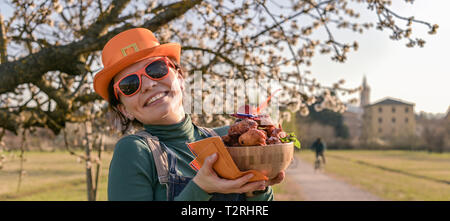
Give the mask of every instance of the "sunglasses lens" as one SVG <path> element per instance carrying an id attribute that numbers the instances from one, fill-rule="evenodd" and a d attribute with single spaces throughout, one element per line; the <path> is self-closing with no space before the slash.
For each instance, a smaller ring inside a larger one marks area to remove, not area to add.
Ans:
<path id="1" fill-rule="evenodd" d="M 121 80 L 120 84 L 119 82 L 119 87 L 122 92 L 126 95 L 130 95 L 137 91 L 139 88 L 139 78 L 137 75 L 133 74 Z"/>
<path id="2" fill-rule="evenodd" d="M 166 61 L 160 60 L 153 62 L 147 66 L 145 70 L 147 74 L 151 77 L 156 79 L 164 77 L 168 72 L 168 68 L 165 62 Z"/>

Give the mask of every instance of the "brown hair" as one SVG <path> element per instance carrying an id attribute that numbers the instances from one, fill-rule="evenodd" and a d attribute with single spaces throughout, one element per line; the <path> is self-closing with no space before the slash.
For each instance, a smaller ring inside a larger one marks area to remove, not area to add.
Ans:
<path id="1" fill-rule="evenodd" d="M 118 108 L 118 105 L 121 104 L 120 100 L 115 97 L 113 84 L 114 86 L 114 80 L 111 80 L 108 86 L 109 108 L 109 112 L 110 122 L 112 125 L 112 127 L 119 131 L 123 134 L 128 133 L 126 132 L 132 128 L 130 127 L 137 128 L 141 127 L 144 125 L 142 123 L 135 119 L 131 120 L 124 115 Z M 184 68 L 182 68 L 180 64 L 170 57 L 169 59 L 174 65 L 177 72 L 184 78 L 186 77 L 186 72 Z"/>

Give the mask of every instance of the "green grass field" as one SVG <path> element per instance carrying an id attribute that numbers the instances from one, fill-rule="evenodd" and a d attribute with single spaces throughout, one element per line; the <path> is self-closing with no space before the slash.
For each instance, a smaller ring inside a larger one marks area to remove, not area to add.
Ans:
<path id="1" fill-rule="evenodd" d="M 324 171 L 331 176 L 345 181 L 368 191 L 386 200 L 450 200 L 450 153 L 442 154 L 430 154 L 423 152 L 393 151 L 326 151 L 327 163 Z M 7 159 L 2 170 L 0 170 L 0 200 L 35 201 L 87 201 L 85 178 L 85 164 L 77 162 L 77 158 L 66 152 L 25 152 L 26 161 L 23 166 L 26 172 L 19 192 L 17 192 L 18 174 L 20 162 L 17 157 L 19 153 L 6 153 Z M 299 192 L 299 187 L 288 176 L 281 184 L 274 186 L 275 200 L 303 200 Z M 107 200 L 107 178 L 109 163 L 112 156 L 112 152 L 104 152 L 102 162 L 103 162 L 97 200 Z M 301 158 L 310 163 L 314 161 L 314 153 L 307 150 L 295 153 Z"/>
<path id="2" fill-rule="evenodd" d="M 58 152 L 25 152 L 25 158 L 24 167 L 26 174 L 23 178 L 19 193 L 17 189 L 20 162 L 18 157 L 18 153 L 6 153 L 7 161 L 4 166 L 0 171 L 0 201 L 83 201 L 87 200 L 85 170 L 85 164 L 77 162 L 77 157 L 71 155 L 67 152 L 56 151 Z M 301 199 L 298 193 L 296 185 L 287 177 L 280 185 L 274 186 L 275 200 L 297 200 Z M 104 152 L 102 159 L 102 168 L 97 198 L 98 200 L 103 201 L 107 200 L 107 177 L 109 165 L 112 156 L 112 152 Z"/>
<path id="3" fill-rule="evenodd" d="M 7 158 L 7 162 L 4 163 L 4 167 L 0 171 L 0 200 L 38 201 L 82 201 L 87 200 L 85 169 L 85 164 L 77 162 L 77 157 L 71 155 L 67 152 L 26 152 L 25 155 L 24 169 L 26 173 L 23 179 L 19 192 L 17 190 L 20 161 L 18 158 L 18 153 L 6 153 Z M 112 155 L 110 152 L 103 152 L 101 173 L 98 190 L 97 200 L 107 200 L 107 177 L 109 165 Z"/>
<path id="4" fill-rule="evenodd" d="M 366 190 L 386 200 L 408 200 L 406 201 L 450 200 L 450 153 L 440 154 L 429 154 L 425 152 L 393 151 L 328 151 L 325 153 L 327 162 L 325 166 L 325 173 Z M 313 163 L 315 157 L 313 152 L 309 151 L 302 151 L 296 154 L 301 158 L 308 162 Z"/>

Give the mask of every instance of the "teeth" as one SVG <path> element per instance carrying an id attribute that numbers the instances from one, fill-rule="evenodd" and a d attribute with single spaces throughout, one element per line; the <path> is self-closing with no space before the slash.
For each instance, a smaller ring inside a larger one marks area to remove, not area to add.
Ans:
<path id="1" fill-rule="evenodd" d="M 167 93 L 164 92 L 160 93 L 156 95 L 149 100 L 146 105 L 148 105 L 162 97 L 166 95 L 166 94 Z"/>

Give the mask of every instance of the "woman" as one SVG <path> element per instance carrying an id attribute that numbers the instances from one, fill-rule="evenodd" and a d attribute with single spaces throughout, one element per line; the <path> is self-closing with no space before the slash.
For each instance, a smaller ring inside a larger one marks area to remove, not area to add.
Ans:
<path id="1" fill-rule="evenodd" d="M 111 109 L 118 114 L 118 118 L 124 127 L 123 133 L 132 124 L 142 124 L 145 129 L 144 134 L 148 134 L 149 140 L 139 134 L 129 135 L 122 138 L 117 142 L 110 166 L 108 185 L 108 200 L 180 200 L 184 201 L 221 200 L 273 200 L 273 194 L 270 185 L 276 184 L 282 181 L 285 173 L 281 172 L 277 178 L 268 181 L 248 182 L 251 176 L 244 176 L 235 180 L 230 180 L 219 178 L 212 168 L 218 156 L 214 154 L 208 157 L 200 170 L 196 171 L 188 165 L 195 158 L 188 148 L 185 142 L 193 142 L 216 134 L 224 136 L 227 132 L 227 128 L 221 128 L 212 130 L 198 127 L 191 122 L 191 117 L 184 112 L 182 102 L 184 77 L 183 72 L 178 65 L 180 61 L 180 45 L 175 43 L 160 44 L 151 31 L 143 28 L 135 28 L 120 33 L 111 39 L 105 46 L 102 52 L 102 60 L 104 67 L 94 78 L 94 88 L 97 93 L 109 102 Z M 167 180 L 163 182 L 159 173 L 160 163 L 167 163 L 169 172 Z M 165 161 L 155 161 L 159 149 L 168 156 Z"/>

